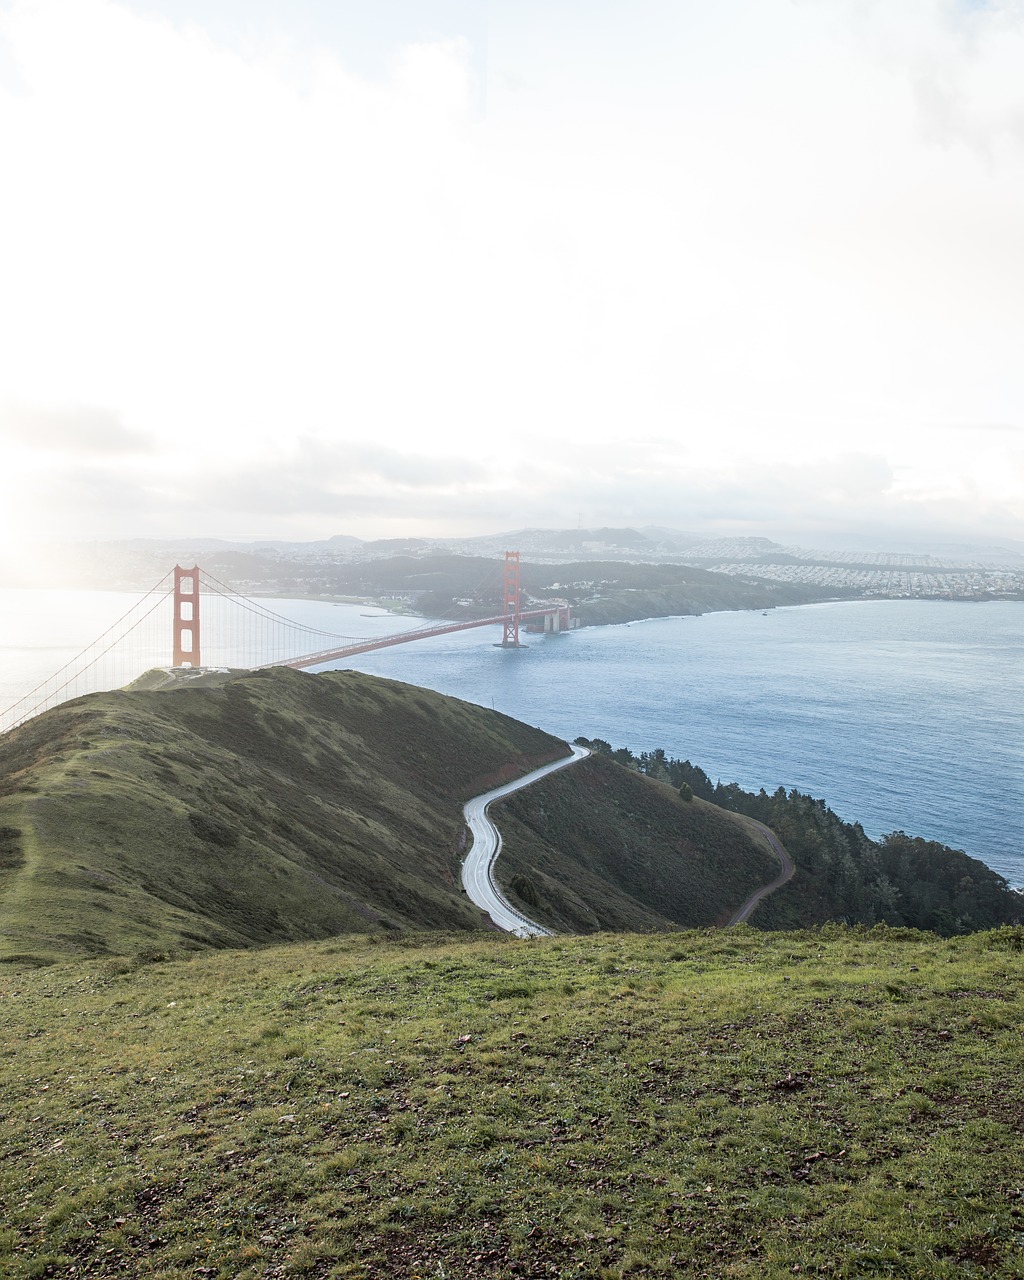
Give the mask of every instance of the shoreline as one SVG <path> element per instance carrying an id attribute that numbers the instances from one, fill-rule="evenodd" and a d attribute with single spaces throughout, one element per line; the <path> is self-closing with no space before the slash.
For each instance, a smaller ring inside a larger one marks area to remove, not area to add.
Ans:
<path id="1" fill-rule="evenodd" d="M 787 778 L 786 789 L 793 787 L 805 793 L 824 797 L 831 807 L 841 813 L 854 814 L 874 839 L 902 825 L 925 837 L 955 847 L 962 847 L 1017 886 L 1022 880 L 1017 848 L 1009 848 L 1005 833 L 993 838 L 986 822 L 981 822 L 978 830 L 973 823 L 948 824 L 934 814 L 927 822 L 905 810 L 897 795 L 889 805 L 864 807 L 857 799 L 857 786 L 835 787 L 834 769 L 826 776 L 808 776 L 786 766 L 785 757 L 775 752 L 767 767 L 754 770 L 746 766 L 744 751 L 734 743 L 727 743 L 728 755 L 718 756 L 714 746 L 711 751 L 686 725 L 692 714 L 690 697 L 684 697 L 679 703 L 678 723 L 672 722 L 672 737 L 677 729 L 683 736 L 671 742 L 666 736 L 670 729 L 656 702 L 634 706 L 629 725 L 606 722 L 601 708 L 596 706 L 568 708 L 574 712 L 561 727 L 552 720 L 559 713 L 550 705 L 543 709 L 515 705 L 500 707 L 504 676 L 499 673 L 505 664 L 496 664 L 493 672 L 475 683 L 472 670 L 459 674 L 458 687 L 451 690 L 455 695 L 487 707 L 499 698 L 499 708 L 530 722 L 553 726 L 551 731 L 571 738 L 580 733 L 612 740 L 618 745 L 627 745 L 635 751 L 650 751 L 660 746 L 667 749 L 671 755 L 686 756 L 703 764 L 713 776 L 727 777 L 745 789 L 757 790 L 762 785 L 769 790 L 777 774 L 780 785 L 783 775 Z M 807 602 L 817 609 L 819 619 L 835 605 L 874 605 L 875 609 L 862 615 L 863 623 L 851 630 L 863 638 L 882 633 L 883 626 L 878 607 L 898 604 L 900 608 L 889 613 L 895 620 L 903 610 L 919 609 L 925 619 L 914 630 L 921 637 L 929 627 L 949 647 L 956 647 L 960 625 L 953 619 L 974 617 L 979 620 L 969 628 L 993 636 L 1004 632 L 1015 651 L 1021 629 L 1017 623 L 1024 601 L 1004 598 L 981 601 L 957 601 L 896 597 L 898 598 L 848 599 Z M 703 628 L 687 627 L 685 633 L 710 660 L 714 662 L 715 635 L 742 635 L 746 644 L 763 641 L 774 650 L 776 639 L 806 631 L 811 638 L 825 625 L 810 622 L 813 615 L 805 614 L 800 622 L 791 610 L 809 606 L 779 604 L 768 611 L 773 623 L 767 617 L 754 624 L 746 622 L 727 623 L 729 615 L 759 613 L 757 608 L 709 610 L 706 614 L 680 614 L 650 615 L 621 622 L 593 624 L 580 628 L 579 642 L 592 650 L 596 660 L 600 650 L 626 642 L 614 640 L 614 630 L 603 641 L 598 633 L 605 628 L 628 628 L 639 624 L 666 623 L 665 632 L 687 619 L 717 616 L 718 622 Z M 20 698 L 43 682 L 63 660 L 62 645 L 53 642 L 64 633 L 56 624 L 74 616 L 74 611 L 53 607 L 53 625 L 48 631 L 45 618 L 33 617 L 34 609 L 28 607 L 21 611 L 11 608 L 11 624 L 24 624 L 24 635 L 10 635 L 5 638 L 5 675 L 6 693 L 1 710 L 18 702 Z M 382 611 L 374 617 L 365 619 L 362 631 L 369 637 L 387 632 L 413 629 L 425 615 L 392 614 L 376 603 L 363 599 L 356 601 L 328 600 L 322 597 L 307 597 L 311 616 L 316 606 L 339 606 L 355 614 L 363 604 Z M 972 603 L 996 606 L 986 619 L 984 613 L 957 611 L 957 616 L 946 613 L 945 618 L 953 626 L 934 625 L 926 620 L 934 605 Z M 986 778 L 974 778 L 970 792 L 975 796 L 979 819 L 989 793 Z M 62 593 L 52 588 L 17 588 L 16 593 L 44 591 L 50 593 L 56 607 Z M 637 634 L 637 645 L 658 644 L 654 633 L 649 630 Z M 851 629 L 834 613 L 835 620 L 829 634 L 841 635 Z M 28 669 L 20 664 L 30 659 L 34 668 L 46 663 L 47 669 L 34 671 L 30 686 Z M 97 598 L 94 613 L 110 608 L 110 601 Z M 872 808 L 884 808 L 888 816 L 871 817 Z M 391 617 L 404 619 L 397 628 L 387 620 Z M 166 664 L 168 657 L 162 655 L 152 666 Z M 283 601 L 301 598 L 276 596 L 268 599 Z M 424 664 L 417 661 L 416 670 L 430 668 L 429 661 Z M 703 710 L 700 714 L 714 717 L 715 712 Z M 488 638 L 485 632 L 479 639 L 482 646 Z M 76 596 L 89 589 L 73 589 Z M 1004 787 L 1013 785 L 1008 774 Z M 219 660 L 220 655 L 211 653 L 211 660 Z M 35 642 L 37 636 L 44 636 L 46 641 Z M 121 681 L 106 687 L 121 687 Z M 430 680 L 419 679 L 419 683 L 430 684 Z M 568 656 L 572 647 L 571 642 L 565 651 Z M 376 624 L 373 628 L 364 625 L 372 621 Z M 734 721 L 735 715 L 730 711 L 728 718 Z M 685 640 L 684 647 L 690 647 L 690 640 Z M 67 646 L 72 657 L 74 646 Z M 112 593 L 101 592 L 98 598 Z M 549 664 L 540 662 L 541 669 Z M 721 769 L 715 760 L 721 760 Z M 641 638 L 646 634 L 650 641 Z M 467 665 L 459 659 L 460 666 Z"/>
<path id="2" fill-rule="evenodd" d="M 717 615 L 746 613 L 768 615 L 785 610 L 829 608 L 835 606 L 904 603 L 902 604 L 978 605 L 1008 603 L 1015 604 L 1024 603 L 1024 596 L 1014 597 L 995 596 L 983 599 L 910 596 L 898 596 L 884 597 L 871 596 L 867 597 L 838 597 L 833 599 L 761 606 L 746 606 L 734 608 L 707 609 L 696 613 L 647 615 L 617 622 L 599 623 L 580 623 L 579 630 L 610 629 L 666 621 L 682 621 Z"/>

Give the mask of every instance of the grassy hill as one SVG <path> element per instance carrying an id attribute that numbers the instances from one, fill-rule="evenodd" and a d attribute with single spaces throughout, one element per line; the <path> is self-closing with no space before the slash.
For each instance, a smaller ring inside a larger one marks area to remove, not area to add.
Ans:
<path id="1" fill-rule="evenodd" d="M 636 755 L 626 747 L 614 748 L 603 739 L 581 740 L 597 754 L 736 815 L 752 819 L 775 833 L 800 872 L 758 907 L 752 921 L 760 928 L 806 927 L 830 922 L 915 928 L 950 935 L 1024 922 L 1024 896 L 982 861 L 954 848 L 897 831 L 873 841 L 858 823 L 844 821 L 821 799 L 780 787 L 773 793 L 746 791 L 734 783 L 713 783 L 705 771 L 691 762 L 669 757 L 662 748 Z"/>
<path id="2" fill-rule="evenodd" d="M 676 789 L 624 768 L 597 754 L 577 766 L 512 795 L 493 811 L 504 835 L 500 872 L 512 898 L 533 918 L 559 932 L 638 930 L 676 925 L 724 924 L 753 889 L 769 882 L 779 873 L 779 865 L 755 823 L 702 801 L 682 802 Z"/>
<path id="3" fill-rule="evenodd" d="M 0 823 L 8 833 L 9 856 L 0 878 L 0 935 L 8 954 L 22 952 L 46 959 L 65 954 L 247 945 L 403 927 L 476 928 L 481 916 L 457 889 L 462 799 L 479 790 L 565 753 L 564 743 L 511 719 L 407 686 L 346 673 L 320 677 L 277 671 L 179 685 L 162 692 L 121 692 L 82 698 L 32 721 L 0 744 Z"/>
<path id="4" fill-rule="evenodd" d="M 111 958 L 0 974 L 5 1039 L 0 1050 L 0 1273 L 7 1277 L 207 1276 L 246 1280 L 274 1277 L 654 1277 L 1020 1277 L 1024 1255 L 1022 1008 L 1024 932 L 1011 928 L 949 940 L 903 930 L 824 930 L 766 935 L 747 930 L 512 940 L 501 937 L 348 938 L 145 965 Z"/>
<path id="5" fill-rule="evenodd" d="M 478 928 L 487 921 L 457 887 L 464 837 L 460 806 L 467 798 L 568 752 L 565 743 L 509 717 L 411 686 L 350 672 L 312 675 L 278 670 L 166 681 L 156 676 L 131 690 L 90 696 L 61 706 L 0 739 L 0 957 L 45 962 L 72 956 L 199 950 L 321 938 L 348 932 Z M 665 928 L 720 922 L 776 870 L 771 858 L 735 817 L 708 805 L 683 805 L 669 788 L 602 762 L 586 762 L 568 804 L 562 796 L 543 832 L 534 820 L 527 858 L 508 863 L 508 875 L 536 880 L 546 918 L 568 929 Z"/>

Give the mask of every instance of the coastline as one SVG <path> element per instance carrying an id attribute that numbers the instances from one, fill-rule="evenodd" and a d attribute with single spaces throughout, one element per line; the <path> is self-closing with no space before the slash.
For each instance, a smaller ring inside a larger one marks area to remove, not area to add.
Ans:
<path id="1" fill-rule="evenodd" d="M 1016 746 L 1024 729 L 1019 706 L 1004 696 L 1024 650 L 1023 601 L 1003 598 L 981 601 L 875 598 L 810 602 L 822 608 L 778 604 L 756 623 L 742 617 L 763 609 L 714 609 L 702 614 L 657 614 L 580 628 L 554 645 L 537 644 L 529 668 L 513 661 L 494 662 L 483 634 L 466 633 L 455 643 L 411 645 L 357 658 L 348 665 L 490 706 L 571 740 L 582 733 L 646 752 L 659 747 L 700 764 L 713 776 L 750 788 L 784 786 L 821 798 L 875 836 L 899 828 L 968 851 L 1018 886 L 1024 879 L 1024 863 L 1014 815 L 1021 791 Z M 4 710 L 48 678 L 124 611 L 121 602 L 137 592 L 9 588 L 1 699 Z M 306 625 L 372 637 L 414 628 L 421 617 L 385 614 L 359 618 L 359 603 L 271 596 L 269 601 L 296 600 L 297 615 Z M 244 665 L 210 649 L 210 665 Z M 105 688 L 121 687 L 139 673 L 113 675 Z M 948 610 L 950 603 L 984 603 L 986 610 Z M 147 665 L 167 665 L 170 655 L 160 651 Z"/>

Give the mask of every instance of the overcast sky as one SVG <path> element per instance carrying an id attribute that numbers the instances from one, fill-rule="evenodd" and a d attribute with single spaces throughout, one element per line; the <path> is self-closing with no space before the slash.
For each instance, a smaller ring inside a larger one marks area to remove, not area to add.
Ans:
<path id="1" fill-rule="evenodd" d="M 795 537 L 812 546 L 857 529 L 872 543 L 935 533 L 1024 538 L 1024 0 L 168 0 L 0 0 L 0 533 L 12 537 L 199 535 L 306 538 L 490 532 L 532 525 L 663 524 L 686 530 Z"/>

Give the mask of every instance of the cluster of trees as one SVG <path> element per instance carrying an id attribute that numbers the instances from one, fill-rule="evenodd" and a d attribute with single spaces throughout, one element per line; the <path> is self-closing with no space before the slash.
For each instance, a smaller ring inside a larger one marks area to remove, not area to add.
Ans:
<path id="1" fill-rule="evenodd" d="M 1024 920 L 1024 895 L 1010 888 L 1006 880 L 977 859 L 942 844 L 897 831 L 872 841 L 859 823 L 844 822 L 823 801 L 794 790 L 748 792 L 734 783 L 713 782 L 704 770 L 686 760 L 671 759 L 661 748 L 635 755 L 626 748 L 613 748 L 604 739 L 578 741 L 630 768 L 676 787 L 684 800 L 697 797 L 731 811 L 751 816 L 773 829 L 798 865 L 799 873 L 790 884 L 763 903 L 754 919 L 766 927 L 797 927 L 831 920 L 870 925 L 881 923 L 925 929 L 947 936 Z"/>

